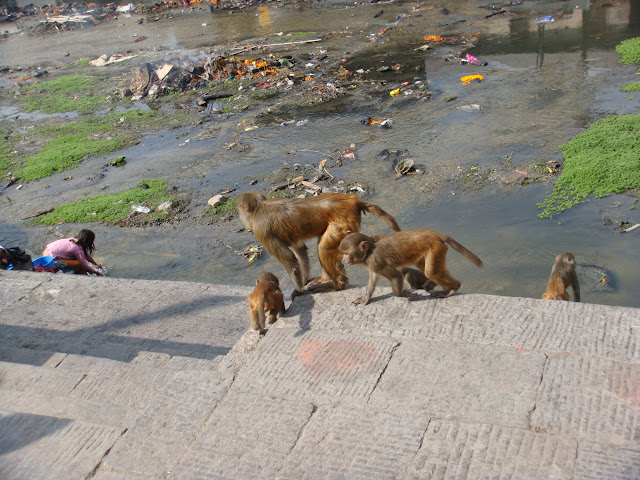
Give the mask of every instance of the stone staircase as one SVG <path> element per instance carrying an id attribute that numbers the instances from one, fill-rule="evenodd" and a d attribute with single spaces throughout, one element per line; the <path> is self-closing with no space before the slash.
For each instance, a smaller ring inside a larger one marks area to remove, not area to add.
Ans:
<path id="1" fill-rule="evenodd" d="M 247 329 L 246 296 L 249 292 L 241 287 L 230 287 L 220 296 L 220 288 L 185 283 L 136 281 L 136 289 L 127 281 L 82 278 L 66 275 L 14 273 L 10 279 L 6 273 L 0 280 L 0 426 L 0 479 L 49 479 L 130 478 L 162 475 L 174 465 L 191 443 L 198 424 L 203 424 L 231 382 L 232 374 L 218 371 L 221 361 Z"/>

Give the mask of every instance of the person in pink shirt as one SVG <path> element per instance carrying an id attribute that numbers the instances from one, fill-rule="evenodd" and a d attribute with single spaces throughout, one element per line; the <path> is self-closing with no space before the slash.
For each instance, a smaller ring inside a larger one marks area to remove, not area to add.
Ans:
<path id="1" fill-rule="evenodd" d="M 56 262 L 61 262 L 70 267 L 78 274 L 95 274 L 103 277 L 102 273 L 92 268 L 89 263 L 94 264 L 98 269 L 103 267 L 92 258 L 91 254 L 95 248 L 94 244 L 95 236 L 94 232 L 83 228 L 76 237 L 57 240 L 47 245 L 43 252 L 43 256 L 52 256 Z"/>

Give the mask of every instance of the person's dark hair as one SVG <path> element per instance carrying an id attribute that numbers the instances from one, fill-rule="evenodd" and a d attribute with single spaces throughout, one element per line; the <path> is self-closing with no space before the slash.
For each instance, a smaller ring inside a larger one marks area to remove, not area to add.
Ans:
<path id="1" fill-rule="evenodd" d="M 88 253 L 91 254 L 95 248 L 94 242 L 95 238 L 95 235 L 93 231 L 86 229 L 82 229 L 76 236 L 77 241 L 76 243 L 81 246 L 86 254 Z"/>

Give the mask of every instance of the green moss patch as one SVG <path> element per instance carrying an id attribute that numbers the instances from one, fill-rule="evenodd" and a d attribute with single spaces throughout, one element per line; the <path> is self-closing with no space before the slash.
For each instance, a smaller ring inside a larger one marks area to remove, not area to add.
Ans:
<path id="1" fill-rule="evenodd" d="M 287 34 L 280 37 L 278 37 L 284 41 L 289 41 L 303 39 L 307 37 L 315 36 L 318 34 L 315 32 L 296 32 L 294 33 Z"/>
<path id="2" fill-rule="evenodd" d="M 640 90 L 640 82 L 635 82 L 627 84 L 621 86 L 620 89 L 621 92 L 635 92 Z"/>
<path id="3" fill-rule="evenodd" d="M 623 41 L 615 47 L 616 52 L 619 56 L 619 62 L 627 65 L 638 64 L 640 63 L 640 37 L 628 39 Z"/>
<path id="4" fill-rule="evenodd" d="M 0 150 L 0 167 L 4 173 L 11 168 L 14 175 L 24 181 L 34 180 L 48 176 L 52 174 L 76 167 L 83 159 L 102 155 L 126 148 L 138 142 L 139 138 L 133 127 L 139 127 L 147 124 L 158 115 L 151 111 L 132 110 L 126 112 L 113 114 L 103 117 L 95 117 L 89 120 L 69 123 L 64 125 L 38 129 L 31 132 L 31 136 L 39 135 L 49 139 L 38 153 L 12 161 L 8 154 L 3 155 Z"/>
<path id="5" fill-rule="evenodd" d="M 225 202 L 215 207 L 207 206 L 203 212 L 202 216 L 218 215 L 222 215 L 226 217 L 234 216 L 236 214 L 237 202 L 240 196 L 232 196 L 227 198 Z"/>
<path id="6" fill-rule="evenodd" d="M 153 209 L 163 202 L 170 199 L 166 186 L 165 180 L 161 179 L 154 180 L 142 180 L 138 187 L 112 194 L 103 194 L 87 198 L 68 204 L 55 207 L 53 211 L 29 221 L 29 225 L 54 225 L 61 222 L 68 223 L 100 222 L 112 225 L 126 218 L 132 212 L 131 205 L 144 205 Z M 143 189 L 143 184 L 149 187 Z"/>
<path id="7" fill-rule="evenodd" d="M 605 197 L 613 193 L 622 193 L 631 189 L 640 189 L 640 115 L 622 115 L 608 117 L 594 123 L 587 132 L 581 133 L 570 141 L 560 145 L 565 160 L 563 172 L 555 182 L 553 192 L 537 207 L 543 211 L 538 216 L 542 218 L 548 218 L 577 204 L 584 202 L 588 196 Z"/>
<path id="8" fill-rule="evenodd" d="M 94 112 L 98 107 L 107 103 L 106 95 L 100 95 L 97 91 L 100 87 L 96 78 L 85 74 L 77 74 L 62 77 L 45 82 L 38 82 L 23 88 L 22 92 L 27 94 L 17 98 L 26 111 L 40 111 L 44 113 L 60 113 L 76 111 L 82 113 Z"/>

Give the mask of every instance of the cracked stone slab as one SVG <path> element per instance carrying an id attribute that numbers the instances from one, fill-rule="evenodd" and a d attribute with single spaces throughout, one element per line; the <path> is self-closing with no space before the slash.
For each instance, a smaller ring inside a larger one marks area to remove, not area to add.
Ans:
<path id="1" fill-rule="evenodd" d="M 88 473 L 95 469 L 124 430 L 116 427 L 97 425 L 80 421 L 44 416 L 3 411 L 0 420 L 0 479 L 49 479 L 56 478 L 74 480 L 84 480 Z"/>
<path id="2" fill-rule="evenodd" d="M 240 371 L 232 387 L 239 390 L 299 399 L 311 399 L 315 402 L 358 401 L 365 402 L 378 382 L 379 376 L 386 366 L 397 343 L 393 339 L 362 337 L 294 330 L 272 329 L 262 339 L 244 367 Z"/>
<path id="3" fill-rule="evenodd" d="M 297 479 L 301 478 L 388 479 L 405 478 L 408 467 L 418 451 L 425 431 L 429 422 L 429 417 L 417 415 L 402 415 L 338 406 L 319 407 L 304 429 L 298 441 L 277 476 L 280 479 Z"/>
<path id="4" fill-rule="evenodd" d="M 15 390 L 50 395 L 64 396 L 69 395 L 84 378 L 85 374 L 81 372 L 65 372 L 50 368 L 4 362 L 0 362 L 0 388 L 6 390 Z"/>
<path id="5" fill-rule="evenodd" d="M 546 356 L 540 353 L 525 352 L 512 348 L 502 348 L 470 344 L 424 341 L 405 341 L 396 350 L 376 389 L 371 396 L 369 403 L 380 409 L 409 413 L 424 412 L 442 418 L 478 421 L 525 428 L 529 425 L 529 413 L 534 409 L 537 387 L 541 379 Z"/>
<path id="6" fill-rule="evenodd" d="M 558 433 L 587 438 L 595 437 L 615 443 L 640 443 L 640 364 L 623 362 L 599 358 L 587 358 L 568 355 L 560 355 L 549 359 L 547 364 L 536 402 L 536 408 L 531 417 L 531 427 L 543 432 Z"/>
<path id="7" fill-rule="evenodd" d="M 585 440 L 580 440 L 576 464 L 576 479 L 593 480 L 605 479 L 628 480 L 637 480 L 640 476 L 640 447 L 638 444 L 626 446 L 607 444 L 595 441 Z"/>
<path id="8" fill-rule="evenodd" d="M 149 404 L 144 412 L 116 445 L 103 464 L 108 468 L 143 475 L 155 475 L 164 477 L 183 456 L 214 409 L 226 393 L 232 381 L 231 375 L 208 372 L 180 372 L 175 374 L 162 391 L 157 394 Z"/>
<path id="9" fill-rule="evenodd" d="M 621 359 L 640 360 L 640 326 L 637 309 L 570 302 L 558 302 L 551 308 L 539 308 L 546 305 L 544 300 L 468 294 L 460 294 L 444 299 L 435 299 L 423 296 L 417 302 L 387 295 L 390 289 L 385 287 L 375 290 L 385 297 L 368 305 L 355 305 L 350 302 L 357 294 L 356 289 L 297 297 L 285 317 L 275 323 L 276 328 L 298 328 L 326 330 L 361 335 L 390 336 L 396 338 L 419 338 L 441 341 L 459 341 L 493 345 L 517 345 L 529 350 L 552 352 L 568 352 L 589 356 L 604 356 Z"/>
<path id="10" fill-rule="evenodd" d="M 578 445 L 576 440 L 566 437 L 535 433 L 527 430 L 480 423 L 455 422 L 441 419 L 435 419 L 430 422 L 420 449 L 411 466 L 407 479 L 431 479 L 490 478 L 537 479 L 548 478 L 573 480 Z"/>
<path id="11" fill-rule="evenodd" d="M 178 466 L 174 470 L 169 478 L 173 480 L 233 478 L 275 478 L 285 459 L 298 440 L 300 433 L 312 415 L 313 405 L 309 403 L 294 402 L 272 397 L 230 392 L 215 410 L 210 420 Z"/>

